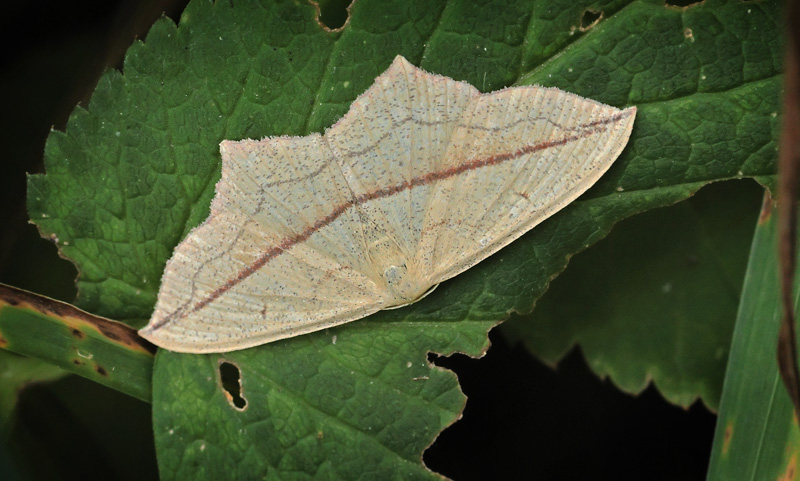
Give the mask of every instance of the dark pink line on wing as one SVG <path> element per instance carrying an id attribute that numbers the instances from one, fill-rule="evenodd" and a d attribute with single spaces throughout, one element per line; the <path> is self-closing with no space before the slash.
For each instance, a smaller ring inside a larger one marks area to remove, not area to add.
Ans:
<path id="1" fill-rule="evenodd" d="M 283 252 L 305 241 L 316 232 L 333 222 L 345 212 L 351 208 L 373 200 L 384 198 L 412 188 L 425 185 L 459 175 L 466 172 L 480 168 L 500 164 L 527 154 L 565 145 L 569 143 L 589 136 L 598 131 L 596 127 L 608 125 L 630 114 L 624 111 L 613 116 L 583 125 L 581 131 L 575 135 L 556 140 L 525 146 L 514 152 L 499 154 L 474 160 L 446 169 L 429 173 L 398 184 L 363 194 L 354 199 L 339 205 L 329 214 L 308 227 L 297 236 L 284 238 L 280 245 L 272 247 L 259 256 L 252 264 L 238 272 L 234 278 L 230 279 L 192 307 L 187 313 L 194 313 L 208 305 L 236 285 L 246 279 Z M 151 329 L 155 330 L 186 313 L 187 309 L 179 309 L 153 324 Z"/>

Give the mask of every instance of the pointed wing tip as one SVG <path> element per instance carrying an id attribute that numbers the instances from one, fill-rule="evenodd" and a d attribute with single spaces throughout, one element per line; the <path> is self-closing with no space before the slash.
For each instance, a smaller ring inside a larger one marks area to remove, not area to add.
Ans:
<path id="1" fill-rule="evenodd" d="M 388 73 L 397 71 L 401 72 L 409 70 L 420 70 L 412 64 L 403 56 L 398 54 L 395 57 L 386 72 Z"/>
<path id="2" fill-rule="evenodd" d="M 219 145 L 221 157 L 224 161 L 230 157 L 234 152 L 241 151 L 241 146 L 240 148 L 241 141 L 223 140 Z"/>
<path id="3" fill-rule="evenodd" d="M 216 352 L 223 352 L 219 349 L 216 350 L 212 347 L 207 345 L 178 342 L 166 332 L 153 327 L 152 320 L 148 325 L 138 331 L 139 336 L 162 349 L 174 352 L 185 353 L 200 354 Z"/>
<path id="4" fill-rule="evenodd" d="M 280 338 L 266 336 L 251 338 L 241 338 L 226 340 L 209 340 L 187 337 L 177 334 L 164 325 L 161 325 L 151 317 L 150 323 L 138 331 L 139 336 L 162 349 L 173 352 L 191 354 L 211 354 L 242 350 L 271 342 Z"/>
<path id="5" fill-rule="evenodd" d="M 637 106 L 631 106 L 622 110 L 622 113 L 627 120 L 629 130 L 631 129 L 637 114 Z"/>
<path id="6" fill-rule="evenodd" d="M 161 347 L 160 341 L 156 335 L 154 331 L 152 319 L 146 326 L 138 330 L 138 335 L 154 345 Z"/>
<path id="7" fill-rule="evenodd" d="M 186 351 L 184 347 L 179 343 L 175 343 L 171 338 L 167 330 L 162 329 L 163 325 L 159 325 L 154 316 L 146 326 L 142 328 L 138 331 L 138 335 L 158 347 L 172 351 L 183 352 L 193 352 L 191 351 Z"/>
<path id="8" fill-rule="evenodd" d="M 392 64 L 406 64 L 411 65 L 409 61 L 403 56 L 399 54 L 394 57 Z"/>

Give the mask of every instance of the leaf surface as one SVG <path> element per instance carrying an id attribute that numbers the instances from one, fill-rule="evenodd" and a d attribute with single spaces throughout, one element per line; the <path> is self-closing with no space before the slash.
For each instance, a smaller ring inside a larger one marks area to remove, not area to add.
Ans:
<path id="1" fill-rule="evenodd" d="M 502 331 L 511 339 L 519 340 L 532 352 L 550 364 L 556 363 L 577 343 L 594 372 L 603 377 L 609 376 L 624 391 L 640 393 L 651 380 L 670 402 L 687 407 L 700 397 L 711 410 L 717 408 L 750 245 L 762 190 L 750 183 L 731 181 L 705 187 L 686 202 L 640 214 L 617 224 L 608 237 L 571 260 L 569 268 L 553 282 L 532 313 L 514 318 L 502 326 Z"/>

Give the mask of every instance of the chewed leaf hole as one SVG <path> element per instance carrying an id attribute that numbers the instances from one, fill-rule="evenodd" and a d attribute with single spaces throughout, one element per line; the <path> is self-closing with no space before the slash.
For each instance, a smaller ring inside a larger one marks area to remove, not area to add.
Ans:
<path id="1" fill-rule="evenodd" d="M 691 7 L 691 6 L 702 3 L 703 0 L 666 0 L 665 5 L 670 7 L 685 8 Z"/>
<path id="2" fill-rule="evenodd" d="M 347 23 L 349 19 L 352 0 L 337 0 L 319 1 L 312 1 L 310 2 L 316 6 L 318 13 L 318 23 L 326 29 L 330 31 L 336 31 L 342 29 Z"/>
<path id="3" fill-rule="evenodd" d="M 243 397 L 240 369 L 234 364 L 223 360 L 219 365 L 220 384 L 224 390 L 225 395 L 231 405 L 238 410 L 244 410 L 247 405 L 247 400 Z"/>
<path id="4" fill-rule="evenodd" d="M 603 15 L 603 11 L 597 11 L 588 9 L 584 11 L 584 12 L 581 18 L 580 27 L 580 31 L 587 31 L 593 27 L 602 19 Z"/>

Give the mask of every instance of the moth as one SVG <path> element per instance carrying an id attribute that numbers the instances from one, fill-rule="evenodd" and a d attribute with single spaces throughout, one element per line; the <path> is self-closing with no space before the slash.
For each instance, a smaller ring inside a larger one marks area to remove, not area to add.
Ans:
<path id="1" fill-rule="evenodd" d="M 201 353 L 237 350 L 308 333 L 356 320 L 381 310 L 413 303 L 440 283 L 463 272 L 500 250 L 581 195 L 607 171 L 628 142 L 637 108 L 622 110 L 554 88 L 523 86 L 482 94 L 469 84 L 423 71 L 399 56 L 325 133 L 221 142 L 222 172 L 208 218 L 177 246 L 165 269 L 153 317 L 140 334 L 157 345 L 173 351 Z"/>

